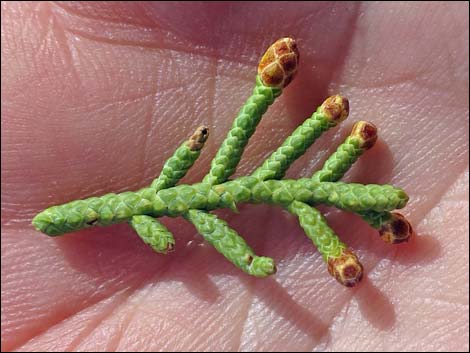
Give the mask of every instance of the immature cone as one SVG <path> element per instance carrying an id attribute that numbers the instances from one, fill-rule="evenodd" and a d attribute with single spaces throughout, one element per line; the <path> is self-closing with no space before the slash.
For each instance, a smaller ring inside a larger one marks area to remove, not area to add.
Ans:
<path id="1" fill-rule="evenodd" d="M 325 114 L 329 119 L 331 121 L 337 124 L 344 120 L 348 117 L 349 111 L 349 103 L 348 99 L 339 95 L 335 95 L 326 99 L 322 104 L 320 108 L 323 114 Z"/>
<path id="2" fill-rule="evenodd" d="M 375 125 L 369 122 L 365 121 L 359 121 L 354 124 L 350 136 L 356 137 L 361 140 L 361 148 L 365 149 L 365 150 L 369 149 L 374 145 L 377 140 L 377 129 Z"/>
<path id="3" fill-rule="evenodd" d="M 413 230 L 411 225 L 409 221 L 405 217 L 399 213 L 395 212 L 391 213 L 392 217 L 386 222 L 382 226 L 379 230 L 380 237 L 384 241 L 391 244 L 398 244 L 409 240 L 413 234 Z"/>
<path id="4" fill-rule="evenodd" d="M 338 282 L 347 287 L 352 287 L 358 283 L 362 279 L 363 275 L 363 266 L 359 261 L 357 257 L 352 251 L 348 249 L 344 249 L 339 257 L 332 257 L 328 259 L 328 271 Z"/>
<path id="5" fill-rule="evenodd" d="M 193 151 L 197 151 L 202 149 L 206 140 L 207 140 L 209 132 L 208 128 L 204 126 L 199 126 L 187 142 L 189 148 Z"/>
<path id="6" fill-rule="evenodd" d="M 297 71 L 299 60 L 299 53 L 295 41 L 291 38 L 286 37 L 278 40 L 269 47 L 259 62 L 258 71 L 258 75 L 265 86 L 284 88 L 292 81 Z"/>

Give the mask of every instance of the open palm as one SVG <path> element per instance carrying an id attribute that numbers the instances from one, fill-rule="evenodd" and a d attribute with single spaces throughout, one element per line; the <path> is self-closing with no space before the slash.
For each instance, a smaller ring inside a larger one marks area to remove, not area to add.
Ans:
<path id="1" fill-rule="evenodd" d="M 468 4 L 250 3 L 15 3 L 2 3 L 2 272 L 2 350 L 446 350 L 468 350 Z M 367 183 L 391 183 L 407 190 L 411 200 L 403 212 L 414 225 L 417 236 L 408 244 L 388 246 L 357 216 L 322 207 L 332 227 L 359 255 L 367 276 L 355 289 L 344 288 L 330 277 L 324 263 L 293 217 L 279 209 L 261 205 L 242 205 L 238 215 L 224 211 L 217 212 L 235 228 L 258 253 L 276 259 L 278 274 L 267 279 L 254 279 L 238 270 L 199 237 L 192 226 L 181 219 L 162 219 L 176 237 L 176 251 L 166 256 L 156 254 L 139 239 L 127 225 L 95 228 L 51 239 L 32 229 L 31 217 L 50 205 L 109 192 L 131 191 L 150 184 L 174 149 L 199 125 L 207 124 L 212 132 L 200 159 L 182 182 L 198 182 L 208 170 L 209 163 L 254 84 L 257 61 L 270 42 L 287 35 L 297 39 L 301 58 L 298 76 L 267 113 L 248 146 L 236 175 L 252 172 L 327 96 L 338 92 L 351 100 L 350 119 L 323 136 L 288 172 L 288 177 L 310 176 L 345 137 L 354 121 L 370 120 L 379 128 L 379 141 L 348 173 L 345 180 Z"/>

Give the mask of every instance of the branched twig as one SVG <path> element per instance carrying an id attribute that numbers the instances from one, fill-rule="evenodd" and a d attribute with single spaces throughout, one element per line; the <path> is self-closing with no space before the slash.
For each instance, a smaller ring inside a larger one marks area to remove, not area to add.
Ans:
<path id="1" fill-rule="evenodd" d="M 190 185 L 176 185 L 198 158 L 208 136 L 208 129 L 203 126 L 198 128 L 188 141 L 182 144 L 166 162 L 159 177 L 153 181 L 150 187 L 135 191 L 89 198 L 51 207 L 38 214 L 33 220 L 34 227 L 46 234 L 54 236 L 97 225 L 104 226 L 127 221 L 141 238 L 157 252 L 164 254 L 174 249 L 175 241 L 173 235 L 156 218 L 163 216 L 181 216 L 193 224 L 201 235 L 233 264 L 247 273 L 259 277 L 264 277 L 277 272 L 274 260 L 268 257 L 257 256 L 240 235 L 223 221 L 209 211 L 220 208 L 236 210 L 238 203 L 265 203 L 280 206 L 298 217 L 301 225 L 327 263 L 329 273 L 345 286 L 353 286 L 363 277 L 363 268 L 356 255 L 335 234 L 315 206 L 319 204 L 325 204 L 356 213 L 373 227 L 379 230 L 381 238 L 388 243 L 399 243 L 408 240 L 413 232 L 410 224 L 401 214 L 389 211 L 406 206 L 408 197 L 403 190 L 387 185 L 366 185 L 338 182 L 362 153 L 373 146 L 377 138 L 377 128 L 369 122 L 360 121 L 355 124 L 351 133 L 325 163 L 323 167 L 310 178 L 294 180 L 282 179 L 289 166 L 306 151 L 321 134 L 346 119 L 349 113 L 349 104 L 347 99 L 338 95 L 329 98 L 300 126 L 285 141 L 252 175 L 229 180 L 240 160 L 244 149 L 266 110 L 292 80 L 297 72 L 299 56 L 296 44 L 292 38 L 283 38 L 274 43 L 266 52 L 260 61 L 254 91 L 242 108 L 212 162 L 210 170 L 201 183 Z"/>

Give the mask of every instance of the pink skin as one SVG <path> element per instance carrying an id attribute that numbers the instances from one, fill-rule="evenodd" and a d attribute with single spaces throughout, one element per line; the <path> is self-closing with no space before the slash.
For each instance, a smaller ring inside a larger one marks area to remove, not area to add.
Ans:
<path id="1" fill-rule="evenodd" d="M 345 4 L 115 3 L 15 3 L 2 3 L 2 243 L 2 317 L 1 324 L 2 350 L 429 350 L 468 350 L 469 313 L 468 231 L 468 3 L 412 4 Z M 184 182 L 200 181 L 237 111 L 252 89 L 257 61 L 268 44 L 288 34 L 297 39 L 302 58 L 298 76 L 267 113 L 244 156 L 236 175 L 250 173 L 285 137 L 329 95 L 337 92 L 351 99 L 351 117 L 323 137 L 288 171 L 291 178 L 310 175 L 347 134 L 355 120 L 371 120 L 379 129 L 379 140 L 345 178 L 364 183 L 392 183 L 408 191 L 411 203 L 402 211 L 412 221 L 418 236 L 409 243 L 395 246 L 384 244 L 374 231 L 355 216 L 322 207 L 332 227 L 359 255 L 367 276 L 355 289 L 343 288 L 330 277 L 322 260 L 293 217 L 276 208 L 259 205 L 242 205 L 240 214 L 219 212 L 260 254 L 274 257 L 279 273 L 268 279 L 258 280 L 241 273 L 206 244 L 184 220 L 164 220 L 177 239 L 176 252 L 163 256 L 154 253 L 125 225 L 93 229 L 53 239 L 34 231 L 29 223 L 34 214 L 48 206 L 94 195 L 136 189 L 150 183 L 174 148 L 204 122 L 211 128 L 211 135 L 202 156 Z"/>

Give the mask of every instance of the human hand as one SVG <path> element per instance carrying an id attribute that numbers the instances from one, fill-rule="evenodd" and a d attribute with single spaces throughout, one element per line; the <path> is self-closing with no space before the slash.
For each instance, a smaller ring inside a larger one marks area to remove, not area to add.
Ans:
<path id="1" fill-rule="evenodd" d="M 174 3 L 4 3 L 2 12 L 2 350 L 468 350 L 468 4 L 440 4 Z M 411 199 L 404 211 L 418 234 L 410 243 L 394 246 L 385 244 L 357 217 L 325 208 L 329 223 L 356 252 L 364 265 L 366 278 L 353 290 L 341 286 L 328 275 L 323 261 L 294 219 L 279 209 L 258 205 L 241 206 L 239 215 L 219 211 L 259 254 L 273 257 L 279 266 L 276 276 L 261 280 L 248 277 L 207 246 L 189 225 L 180 219 L 164 220 L 176 237 L 176 251 L 164 257 L 151 252 L 127 225 L 91 229 L 51 240 L 31 227 L 32 216 L 48 206 L 103 193 L 137 189 L 150 183 L 173 150 L 199 125 L 208 124 L 212 132 L 200 159 L 183 181 L 200 181 L 240 106 L 252 89 L 258 58 L 271 42 L 288 34 L 297 40 L 301 57 L 298 76 L 266 114 L 247 149 L 236 175 L 252 172 L 329 94 L 339 93 L 350 98 L 350 118 L 321 138 L 289 171 L 289 177 L 310 176 L 343 139 L 355 120 L 370 120 L 379 127 L 379 141 L 348 174 L 346 180 L 367 183 L 390 183 L 406 189 Z"/>

